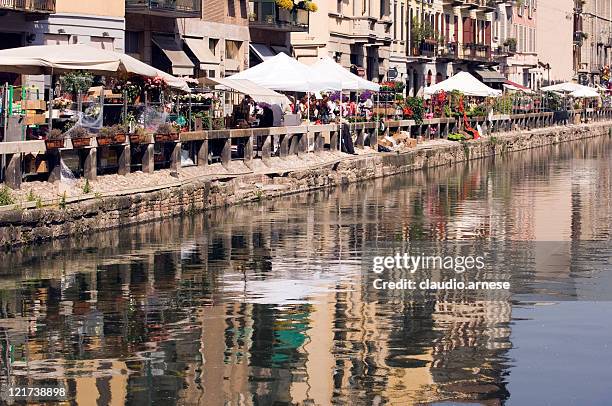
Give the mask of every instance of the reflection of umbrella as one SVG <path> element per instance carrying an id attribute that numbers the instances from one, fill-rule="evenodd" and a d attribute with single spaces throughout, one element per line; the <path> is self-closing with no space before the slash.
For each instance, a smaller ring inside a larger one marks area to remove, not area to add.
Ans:
<path id="1" fill-rule="evenodd" d="M 577 98 L 593 98 L 600 97 L 600 95 L 595 89 L 587 87 L 583 87 L 585 88 L 579 89 L 571 93 L 571 96 Z"/>

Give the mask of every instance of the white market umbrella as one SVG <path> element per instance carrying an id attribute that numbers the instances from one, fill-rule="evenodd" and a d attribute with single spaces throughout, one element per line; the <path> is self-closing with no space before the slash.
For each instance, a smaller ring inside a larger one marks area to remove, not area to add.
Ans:
<path id="1" fill-rule="evenodd" d="M 579 89 L 571 93 L 570 95 L 575 98 L 595 98 L 600 97 L 600 96 L 599 92 L 595 89 L 587 87 L 584 87 L 586 88 Z"/>
<path id="2" fill-rule="evenodd" d="M 146 64 L 128 55 L 112 51 L 104 50 L 86 45 L 74 44 L 76 45 L 53 45 L 31 46 L 0 50 L 0 71 L 24 74 L 58 74 L 76 70 L 83 70 L 95 74 L 103 75 L 121 72 L 135 74 L 147 77 L 162 77 L 170 86 L 189 92 L 189 87 L 185 81 Z"/>
<path id="3" fill-rule="evenodd" d="M 445 92 L 458 91 L 467 96 L 486 97 L 492 97 L 501 96 L 502 91 L 491 88 L 486 85 L 467 72 L 460 72 L 446 80 L 424 89 L 425 95 L 432 95 L 443 91 Z"/>
<path id="4" fill-rule="evenodd" d="M 328 57 L 323 57 L 310 67 L 319 77 L 333 79 L 341 82 L 342 86 L 342 90 L 346 90 L 357 91 L 361 90 L 380 91 L 380 86 L 376 83 L 366 80 L 352 73 L 341 65 L 337 63 L 332 59 Z"/>
<path id="5" fill-rule="evenodd" d="M 586 88 L 588 89 L 588 87 L 576 83 L 570 82 L 567 82 L 549 86 L 543 87 L 542 86 L 541 90 L 547 92 L 547 91 L 560 92 L 570 93 Z"/>
<path id="6" fill-rule="evenodd" d="M 337 91 L 342 90 L 342 82 L 333 78 L 319 77 L 309 66 L 305 65 L 283 53 L 280 53 L 275 56 L 266 60 L 260 64 L 231 76 L 227 79 L 245 79 L 255 83 L 266 88 L 278 91 L 303 92 L 332 91 Z"/>

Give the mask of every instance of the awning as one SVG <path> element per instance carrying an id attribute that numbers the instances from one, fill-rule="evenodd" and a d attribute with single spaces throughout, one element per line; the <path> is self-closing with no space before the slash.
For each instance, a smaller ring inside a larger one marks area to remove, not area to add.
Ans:
<path id="1" fill-rule="evenodd" d="M 251 96 L 255 101 L 268 103 L 269 104 L 278 104 L 282 106 L 288 106 L 290 102 L 286 96 L 264 87 L 260 86 L 253 82 L 248 80 L 242 79 L 214 78 L 216 79 L 208 79 L 219 84 L 218 88 L 222 87 L 231 89 L 243 94 Z"/>
<path id="2" fill-rule="evenodd" d="M 254 43 L 250 43 L 249 47 L 250 49 L 262 62 L 270 58 L 274 57 L 277 53 L 270 47 L 264 44 Z"/>
<path id="3" fill-rule="evenodd" d="M 506 80 L 503 85 L 503 87 L 507 90 L 515 91 L 519 91 L 528 94 L 532 94 L 533 92 L 532 90 L 524 86 L 508 80 Z"/>
<path id="4" fill-rule="evenodd" d="M 170 61 L 172 65 L 172 73 L 176 75 L 193 75 L 194 64 L 173 37 L 169 37 L 158 35 L 152 35 L 152 42 L 159 47 Z"/>
<path id="5" fill-rule="evenodd" d="M 219 65 L 219 59 L 213 54 L 208 46 L 207 42 L 202 39 L 196 38 L 183 38 L 183 40 L 187 45 L 191 51 L 195 56 L 201 65 Z"/>
<path id="6" fill-rule="evenodd" d="M 475 69 L 474 72 L 480 79 L 482 82 L 489 83 L 504 83 L 507 79 L 503 75 L 496 71 L 491 69 Z"/>

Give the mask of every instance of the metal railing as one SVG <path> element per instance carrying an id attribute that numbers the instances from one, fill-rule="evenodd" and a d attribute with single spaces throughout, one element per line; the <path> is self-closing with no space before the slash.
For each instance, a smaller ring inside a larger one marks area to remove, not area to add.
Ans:
<path id="1" fill-rule="evenodd" d="M 253 0 L 249 2 L 249 24 L 252 26 L 259 26 L 263 28 L 267 27 L 282 31 L 307 31 L 309 26 L 309 11 L 303 9 L 295 8 L 292 10 L 288 10 L 281 8 L 272 0 Z"/>
<path id="2" fill-rule="evenodd" d="M 26 12 L 45 13 L 54 13 L 56 8 L 56 0 L 0 0 L 0 9 Z"/>
<path id="3" fill-rule="evenodd" d="M 126 11 L 148 11 L 158 13 L 163 13 L 199 16 L 201 15 L 201 0 L 126 0 Z"/>

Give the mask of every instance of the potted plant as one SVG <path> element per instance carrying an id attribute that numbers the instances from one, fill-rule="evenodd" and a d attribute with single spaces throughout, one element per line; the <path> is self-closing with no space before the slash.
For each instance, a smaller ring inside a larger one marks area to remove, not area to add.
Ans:
<path id="1" fill-rule="evenodd" d="M 109 145 L 113 143 L 114 134 L 114 130 L 113 127 L 104 127 L 100 129 L 100 130 L 97 137 L 98 145 L 100 146 L 104 146 Z"/>
<path id="2" fill-rule="evenodd" d="M 129 134 L 130 142 L 131 143 L 135 144 L 146 143 L 147 141 L 147 135 L 144 128 L 141 126 L 137 126 L 134 131 L 134 132 Z"/>
<path id="3" fill-rule="evenodd" d="M 122 144 L 126 142 L 126 138 L 129 131 L 128 130 L 127 126 L 119 124 L 115 124 L 117 125 L 112 126 L 113 132 L 113 142 L 116 144 Z"/>
<path id="4" fill-rule="evenodd" d="M 85 147 L 90 146 L 91 137 L 88 131 L 83 127 L 78 125 L 70 129 L 69 133 L 72 143 L 73 148 L 81 148 Z"/>
<path id="5" fill-rule="evenodd" d="M 64 146 L 65 137 L 62 131 L 58 129 L 53 129 L 49 131 L 49 132 L 45 141 L 46 147 L 48 149 L 56 149 L 63 148 Z"/>
<path id="6" fill-rule="evenodd" d="M 179 136 L 179 131 L 175 126 L 170 123 L 162 123 L 157 127 L 155 134 L 155 142 L 167 142 L 174 141 L 178 140 Z"/>

